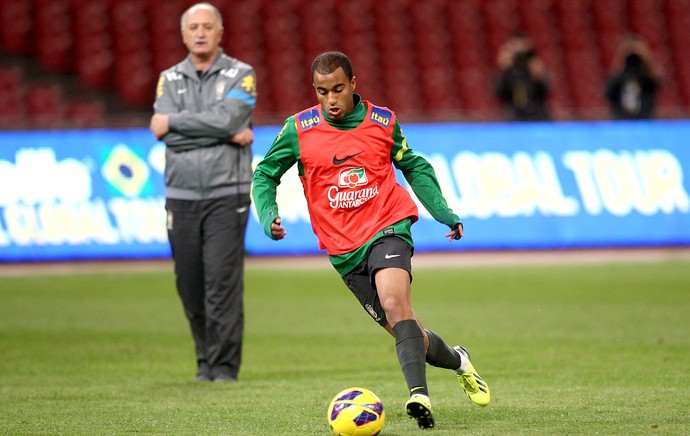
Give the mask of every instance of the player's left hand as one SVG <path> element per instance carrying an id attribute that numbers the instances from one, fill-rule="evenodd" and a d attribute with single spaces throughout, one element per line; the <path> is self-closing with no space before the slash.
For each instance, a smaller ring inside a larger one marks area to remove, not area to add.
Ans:
<path id="1" fill-rule="evenodd" d="M 444 236 L 447 237 L 449 242 L 452 242 L 453 240 L 457 240 L 461 239 L 464 235 L 463 224 L 461 223 L 457 223 L 451 231 Z"/>
<path id="2" fill-rule="evenodd" d="M 246 128 L 234 135 L 229 138 L 231 142 L 238 144 L 243 147 L 252 144 L 254 139 L 253 131 L 249 128 Z"/>

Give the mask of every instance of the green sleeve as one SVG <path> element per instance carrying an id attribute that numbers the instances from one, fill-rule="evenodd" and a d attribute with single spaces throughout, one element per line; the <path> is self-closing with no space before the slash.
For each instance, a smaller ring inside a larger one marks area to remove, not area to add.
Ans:
<path id="1" fill-rule="evenodd" d="M 280 183 L 282 175 L 299 160 L 299 147 L 294 116 L 290 116 L 285 122 L 282 129 L 277 136 L 263 160 L 257 166 L 254 171 L 254 175 L 252 192 L 253 200 L 262 227 L 267 236 L 272 237 L 270 225 L 279 215 L 276 199 L 277 187 Z"/>
<path id="2" fill-rule="evenodd" d="M 452 229 L 455 225 L 461 222 L 458 216 L 448 207 L 447 202 L 444 198 L 433 168 L 427 160 L 413 152 L 409 147 L 400 127 L 396 119 L 393 133 L 394 145 L 391 152 L 391 158 L 394 164 L 403 174 L 418 199 L 435 220 L 448 226 Z"/>

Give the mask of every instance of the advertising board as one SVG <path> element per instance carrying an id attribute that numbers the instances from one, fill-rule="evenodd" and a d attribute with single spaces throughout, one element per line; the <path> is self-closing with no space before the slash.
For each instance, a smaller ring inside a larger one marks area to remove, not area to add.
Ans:
<path id="1" fill-rule="evenodd" d="M 460 243 L 449 244 L 443 236 L 448 229 L 434 221 L 419 202 L 420 221 L 413 226 L 417 251 L 515 249 L 690 245 L 690 146 L 690 122 L 681 121 L 547 123 L 409 124 L 402 127 L 411 148 L 431 161 L 449 206 L 461 216 L 467 234 Z M 0 262 L 79 259 L 154 258 L 170 256 L 165 226 L 164 143 L 155 140 L 147 129 L 86 130 L 0 132 Z M 279 210 L 290 236 L 276 243 L 265 236 L 253 211 L 248 227 L 246 244 L 249 255 L 309 254 L 318 252 L 295 166 L 284 177 L 278 191 Z M 255 128 L 254 159 L 255 165 L 265 155 L 280 126 L 260 126 Z M 398 182 L 409 188 L 401 174 Z"/>

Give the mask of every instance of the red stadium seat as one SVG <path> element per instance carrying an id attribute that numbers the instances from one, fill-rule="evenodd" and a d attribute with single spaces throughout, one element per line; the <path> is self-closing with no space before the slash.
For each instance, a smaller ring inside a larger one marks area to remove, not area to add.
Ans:
<path id="1" fill-rule="evenodd" d="M 151 68 L 156 74 L 168 68 L 182 60 L 187 54 L 183 44 L 180 32 L 180 17 L 185 7 L 180 0 L 176 0 L 163 2 L 152 0 L 147 1 L 148 24 L 147 28 L 150 51 L 151 53 Z"/>
<path id="2" fill-rule="evenodd" d="M 669 34 L 669 47 L 672 54 L 671 61 L 675 69 L 678 80 L 678 85 L 683 106 L 690 107 L 690 32 L 687 31 L 690 29 L 690 0 L 671 0 L 667 2 L 666 16 Z"/>
<path id="3" fill-rule="evenodd" d="M 591 4 L 592 17 L 599 49 L 601 53 L 601 64 L 606 71 L 611 67 L 616 49 L 622 38 L 628 31 L 627 23 L 626 0 L 608 0 L 606 1 L 593 1 Z"/>
<path id="4" fill-rule="evenodd" d="M 499 105 L 493 95 L 494 61 L 495 54 L 487 36 L 488 30 L 483 16 L 481 0 L 471 0 L 455 3 L 449 2 L 446 11 L 446 24 L 449 31 L 453 63 L 451 75 L 451 80 L 458 89 L 458 95 L 463 118 L 482 120 L 488 117 L 481 114 L 496 114 Z"/>
<path id="5" fill-rule="evenodd" d="M 96 100 L 88 100 L 84 99 L 73 102 L 67 105 L 66 112 L 67 123 L 72 127 L 81 128 L 90 128 L 103 126 L 105 122 L 105 105 L 102 101 Z"/>
<path id="6" fill-rule="evenodd" d="M 20 67 L 12 65 L 0 66 L 0 128 L 6 129 L 11 128 L 20 128 L 24 126 L 24 102 L 23 79 L 23 73 Z"/>
<path id="7" fill-rule="evenodd" d="M 447 32 L 446 5 L 444 0 L 433 0 L 420 4 L 416 7 L 410 8 L 411 19 L 410 26 L 414 33 L 414 47 L 419 69 L 419 78 L 422 95 L 424 111 L 435 117 L 450 117 L 451 113 L 456 117 L 461 108 L 454 77 L 453 50 L 450 33 Z"/>
<path id="8" fill-rule="evenodd" d="M 339 32 L 336 31 L 338 24 L 336 20 L 336 0 L 319 1 L 317 8 L 310 2 L 300 2 L 296 5 L 299 18 L 305 62 L 309 62 L 320 53 L 337 49 L 340 38 Z"/>
<path id="9" fill-rule="evenodd" d="M 482 6 L 483 16 L 486 27 L 487 38 L 489 42 L 490 49 L 493 54 L 497 53 L 499 48 L 515 31 L 520 30 L 522 25 L 518 10 L 518 0 L 482 0 Z"/>
<path id="10" fill-rule="evenodd" d="M 113 67 L 114 76 L 113 83 L 119 97 L 126 104 L 141 108 L 150 108 L 153 102 L 157 72 L 153 73 L 150 50 L 150 36 L 146 11 L 147 4 L 145 0 L 111 0 L 110 9 L 110 28 L 112 33 Z"/>
<path id="11" fill-rule="evenodd" d="M 74 36 L 74 68 L 81 83 L 88 88 L 106 89 L 113 84 L 111 78 L 113 61 L 112 40 L 109 33 L 109 22 L 107 5 L 102 2 L 92 2 L 85 0 L 75 0 L 72 5 L 72 9 Z"/>
<path id="12" fill-rule="evenodd" d="M 50 2 L 44 1 L 35 11 L 35 22 L 33 26 L 34 42 L 34 50 L 42 67 L 48 71 L 59 72 L 68 72 L 72 71 L 71 53 L 73 38 L 71 31 L 71 19 L 69 13 L 69 0 L 56 0 Z"/>
<path id="13" fill-rule="evenodd" d="M 351 57 L 358 80 L 358 90 L 367 98 L 419 119 L 490 119 L 498 114 L 498 104 L 492 93 L 496 51 L 514 31 L 523 30 L 531 35 L 552 76 L 550 103 L 557 119 L 598 117 L 605 106 L 601 92 L 617 45 L 626 33 L 638 33 L 648 42 L 667 73 L 659 102 L 661 116 L 682 116 L 690 105 L 690 0 L 427 0 L 419 3 L 412 0 L 324 0 L 316 4 L 299 0 L 219 0 L 213 2 L 223 14 L 225 26 L 224 51 L 255 66 L 258 85 L 257 118 L 277 120 L 315 102 L 307 75 L 310 61 L 323 50 L 342 50 Z M 30 56 L 45 70 L 74 74 L 83 86 L 116 93 L 124 103 L 141 108 L 151 106 L 158 73 L 178 62 L 187 54 L 179 34 L 180 13 L 199 0 L 102 0 L 0 0 L 0 54 Z"/>
<path id="14" fill-rule="evenodd" d="M 665 71 L 664 83 L 658 101 L 658 106 L 661 113 L 670 113 L 675 108 L 681 105 L 675 71 L 675 66 L 671 58 L 671 53 L 669 49 L 669 34 L 663 7 L 663 3 L 655 0 L 630 0 L 629 7 L 629 24 L 632 31 L 648 43 L 657 60 Z"/>
<path id="15" fill-rule="evenodd" d="M 33 24 L 31 14 L 31 5 L 30 0 L 2 0 L 0 3 L 0 49 L 6 53 L 18 55 L 28 55 L 31 50 L 31 42 L 30 35 Z"/>
<path id="16" fill-rule="evenodd" d="M 64 115 L 63 90 L 61 86 L 53 83 L 39 83 L 29 87 L 26 97 L 27 109 L 27 114 L 33 127 L 42 128 L 56 128 L 64 126 Z"/>
<path id="17" fill-rule="evenodd" d="M 603 97 L 604 75 L 594 29 L 592 25 L 591 4 L 590 0 L 582 0 L 577 2 L 559 2 L 555 4 L 554 12 L 558 19 L 566 69 L 565 69 L 574 107 L 580 118 L 601 118 L 607 114 L 607 105 Z"/>

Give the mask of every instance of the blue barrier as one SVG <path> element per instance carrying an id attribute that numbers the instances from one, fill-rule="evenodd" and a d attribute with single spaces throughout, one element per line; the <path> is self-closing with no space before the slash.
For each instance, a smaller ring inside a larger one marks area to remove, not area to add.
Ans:
<path id="1" fill-rule="evenodd" d="M 690 245 L 690 182 L 683 176 L 690 171 L 690 121 L 646 121 L 642 122 L 444 124 L 403 126 L 410 146 L 433 164 L 446 198 L 465 223 L 466 237 L 459 243 L 449 244 L 443 236 L 448 229 L 434 221 L 419 204 L 420 220 L 413 228 L 417 251 L 495 249 Z M 0 132 L 0 261 L 168 257 L 169 249 L 165 228 L 163 172 L 164 168 L 164 144 L 155 140 L 147 129 Z M 253 212 L 247 231 L 247 251 L 252 254 L 305 254 L 318 252 L 295 167 L 284 178 L 278 192 L 279 206 L 289 237 L 279 242 L 266 238 Z M 265 154 L 280 126 L 263 126 L 255 128 L 255 164 Z"/>

